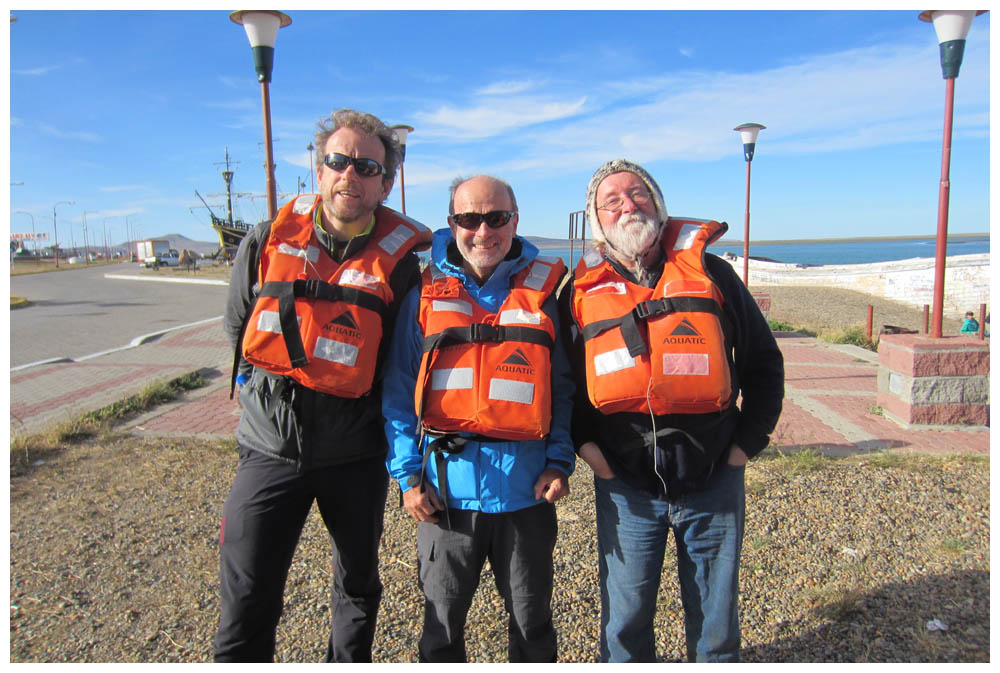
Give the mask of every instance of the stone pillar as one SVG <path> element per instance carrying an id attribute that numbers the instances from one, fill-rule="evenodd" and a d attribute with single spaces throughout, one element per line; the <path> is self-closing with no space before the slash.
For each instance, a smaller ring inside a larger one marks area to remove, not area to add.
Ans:
<path id="1" fill-rule="evenodd" d="M 887 417 L 902 425 L 989 425 L 989 342 L 970 337 L 960 336 L 937 339 L 918 334 L 882 334 L 878 348 L 879 364 L 877 402 Z"/>

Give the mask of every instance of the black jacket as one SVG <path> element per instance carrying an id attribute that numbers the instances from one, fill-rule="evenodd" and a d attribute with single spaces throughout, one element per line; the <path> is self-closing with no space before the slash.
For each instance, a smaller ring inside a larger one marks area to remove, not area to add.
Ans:
<path id="1" fill-rule="evenodd" d="M 396 266 L 389 282 L 394 297 L 383 330 L 373 388 L 368 394 L 356 399 L 344 398 L 312 390 L 286 377 L 276 376 L 241 359 L 239 371 L 251 374 L 249 381 L 241 387 L 239 397 L 243 412 L 236 431 L 238 444 L 296 464 L 302 469 L 327 466 L 385 456 L 387 449 L 381 412 L 382 363 L 385 358 L 388 338 L 392 333 L 400 302 L 410 288 L 419 282 L 419 260 L 412 251 Z M 263 222 L 246 235 L 238 250 L 232 270 L 224 319 L 224 329 L 233 347 L 237 348 L 244 320 L 251 313 L 258 289 L 259 254 L 270 233 L 270 222 Z M 345 252 L 345 259 L 367 246 L 369 236 L 353 238 Z"/>
<path id="2" fill-rule="evenodd" d="M 649 414 L 624 412 L 607 415 L 600 413 L 591 404 L 586 391 L 586 365 L 583 340 L 571 311 L 573 290 L 572 281 L 564 284 L 560 297 L 563 331 L 577 385 L 573 421 L 573 439 L 576 449 L 588 441 L 596 442 L 616 476 L 635 488 L 668 500 L 701 489 L 716 468 L 727 460 L 729 448 L 735 441 L 751 458 L 764 449 L 780 415 L 784 390 L 783 358 L 767 323 L 749 292 L 729 263 L 711 254 L 704 254 L 705 270 L 722 292 L 727 323 L 727 349 L 732 375 L 732 402 L 729 409 L 718 413 L 662 415 L 655 417 L 656 442 L 653 438 L 654 421 Z M 624 279 L 635 282 L 634 277 L 613 260 L 608 260 Z M 739 408 L 736 401 L 742 393 Z"/>

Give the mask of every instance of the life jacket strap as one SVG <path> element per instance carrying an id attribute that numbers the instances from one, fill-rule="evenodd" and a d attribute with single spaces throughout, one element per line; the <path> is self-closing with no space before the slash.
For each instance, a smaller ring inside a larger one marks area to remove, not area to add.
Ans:
<path id="1" fill-rule="evenodd" d="M 648 320 L 675 312 L 695 312 L 712 313 L 720 317 L 724 314 L 722 308 L 715 300 L 702 297 L 667 297 L 662 299 L 642 301 L 628 313 L 619 317 L 598 321 L 584 326 L 582 334 L 585 341 L 594 338 L 605 331 L 616 327 L 620 329 L 626 346 L 631 357 L 637 357 L 648 352 L 647 338 L 644 336 L 642 328 Z"/>
<path id="2" fill-rule="evenodd" d="M 483 323 L 475 323 L 468 326 L 446 328 L 439 333 L 425 338 L 423 344 L 423 353 L 441 349 L 449 346 L 467 343 L 504 342 L 514 341 L 541 345 L 550 350 L 554 347 L 553 339 L 545 330 L 521 326 L 511 325 L 496 326 Z"/>
<path id="3" fill-rule="evenodd" d="M 300 368 L 309 363 L 302 341 L 295 309 L 295 299 L 301 297 L 333 302 L 340 301 L 376 312 L 384 322 L 388 307 L 379 297 L 357 289 L 329 283 L 318 279 L 298 279 L 294 281 L 277 281 L 265 282 L 261 288 L 259 296 L 277 298 L 279 321 L 291 368 Z"/>
<path id="4" fill-rule="evenodd" d="M 447 466 L 445 453 L 458 454 L 464 451 L 468 438 L 463 437 L 456 434 L 444 434 L 430 442 L 423 454 L 419 488 L 424 492 L 426 480 L 426 464 L 431 454 L 435 455 L 435 465 L 438 477 L 438 484 L 441 501 L 444 508 L 448 529 L 451 530 L 450 514 L 447 502 L 448 483 L 447 478 Z"/>

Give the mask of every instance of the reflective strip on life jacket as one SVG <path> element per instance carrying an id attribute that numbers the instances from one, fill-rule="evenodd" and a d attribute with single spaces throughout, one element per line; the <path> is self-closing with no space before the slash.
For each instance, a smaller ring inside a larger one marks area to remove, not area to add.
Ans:
<path id="1" fill-rule="evenodd" d="M 554 324 L 541 307 L 552 294 L 566 268 L 559 259 L 536 258 L 529 266 L 514 275 L 509 296 L 495 313 L 490 313 L 471 298 L 460 281 L 432 266 L 424 274 L 418 318 L 424 335 L 423 353 L 415 398 L 415 407 L 425 427 L 436 433 L 466 432 L 501 439 L 520 440 L 539 439 L 547 436 L 551 421 L 551 353 L 555 337 Z"/>
<path id="2" fill-rule="evenodd" d="M 634 412 L 662 414 L 716 412 L 731 406 L 731 373 L 723 325 L 722 295 L 704 269 L 703 256 L 705 247 L 725 230 L 725 224 L 710 221 L 670 218 L 661 239 L 666 261 L 657 285 L 651 289 L 624 280 L 593 246 L 581 260 L 574 281 L 573 314 L 584 340 L 588 394 L 593 405 L 603 413 Z"/>
<path id="3" fill-rule="evenodd" d="M 243 358 L 273 374 L 287 376 L 311 389 L 344 397 L 358 398 L 371 390 L 385 320 L 393 297 L 389 280 L 396 265 L 410 250 L 430 244 L 431 232 L 417 222 L 380 205 L 375 212 L 375 225 L 369 243 L 357 254 L 339 264 L 322 249 L 314 231 L 314 212 L 321 202 L 317 195 L 302 196 L 283 207 L 271 226 L 270 233 L 261 250 L 258 274 L 260 289 L 248 320 L 242 340 Z"/>

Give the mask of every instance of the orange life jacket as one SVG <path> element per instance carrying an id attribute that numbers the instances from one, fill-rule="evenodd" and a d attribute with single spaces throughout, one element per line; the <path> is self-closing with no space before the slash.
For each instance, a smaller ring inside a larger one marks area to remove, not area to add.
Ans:
<path id="1" fill-rule="evenodd" d="M 727 231 L 727 224 L 705 220 L 669 218 L 661 239 L 666 263 L 656 286 L 650 289 L 623 279 L 593 247 L 582 258 L 575 272 L 572 312 L 585 340 L 587 389 L 591 404 L 603 413 L 640 412 L 657 414 L 688 414 L 717 412 L 731 405 L 731 374 L 723 325 L 723 295 L 705 271 L 703 257 L 706 246 Z"/>
<path id="2" fill-rule="evenodd" d="M 433 432 L 470 432 L 493 438 L 521 441 L 544 438 L 549 432 L 551 420 L 551 352 L 556 334 L 553 321 L 542 309 L 543 303 L 555 290 L 566 269 L 565 264 L 558 258 L 536 257 L 529 265 L 514 275 L 509 295 L 496 313 L 490 313 L 470 296 L 459 279 L 442 272 L 433 265 L 424 271 L 418 318 L 424 336 L 424 348 L 415 393 L 416 410 L 425 427 Z"/>
<path id="3" fill-rule="evenodd" d="M 261 289 L 247 323 L 242 345 L 245 360 L 274 374 L 288 376 L 310 389 L 355 399 L 367 393 L 372 386 L 385 315 L 394 298 L 388 281 L 395 266 L 410 250 L 428 247 L 433 234 L 418 222 L 380 205 L 375 212 L 375 225 L 368 242 L 360 252 L 340 264 L 331 257 L 319 241 L 314 230 L 314 212 L 321 202 L 320 196 L 310 194 L 299 197 L 281 208 L 271 227 L 270 234 L 261 251 L 258 276 Z"/>

